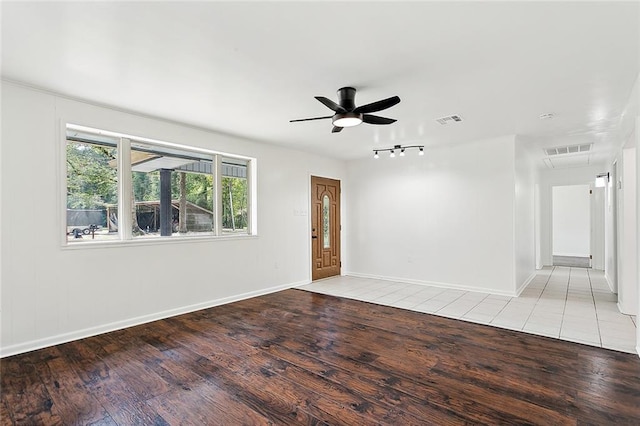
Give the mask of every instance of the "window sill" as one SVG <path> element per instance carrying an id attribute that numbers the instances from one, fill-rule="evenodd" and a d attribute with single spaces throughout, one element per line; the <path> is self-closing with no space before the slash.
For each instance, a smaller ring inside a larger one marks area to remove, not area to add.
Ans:
<path id="1" fill-rule="evenodd" d="M 76 242 L 72 243 L 64 242 L 62 246 L 62 250 L 76 250 L 81 249 L 123 247 L 158 245 L 173 244 L 196 243 L 236 240 L 248 240 L 257 239 L 259 235 L 235 234 L 227 234 L 219 236 L 183 237 L 170 237 L 144 238 L 128 240 L 104 241 L 94 242 L 96 241 Z"/>

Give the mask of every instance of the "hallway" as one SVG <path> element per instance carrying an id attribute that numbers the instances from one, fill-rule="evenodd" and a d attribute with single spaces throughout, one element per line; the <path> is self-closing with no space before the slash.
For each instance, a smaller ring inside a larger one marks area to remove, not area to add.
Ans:
<path id="1" fill-rule="evenodd" d="M 299 287 L 305 290 L 421 312 L 545 336 L 630 353 L 636 353 L 635 347 L 637 318 L 619 313 L 616 303 L 616 295 L 609 290 L 602 271 L 581 268 L 549 267 L 541 270 L 518 298 L 484 293 L 348 276 L 334 277 Z"/>

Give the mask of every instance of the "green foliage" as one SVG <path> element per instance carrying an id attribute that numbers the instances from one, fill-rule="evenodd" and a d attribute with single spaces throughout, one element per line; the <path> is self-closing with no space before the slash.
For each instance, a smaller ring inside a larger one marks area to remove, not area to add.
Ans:
<path id="1" fill-rule="evenodd" d="M 158 170 L 150 173 L 138 172 L 132 172 L 132 182 L 134 197 L 135 202 L 143 201 L 156 201 L 160 199 L 160 178 Z"/>
<path id="2" fill-rule="evenodd" d="M 213 176 L 204 174 L 186 173 L 186 197 L 187 201 L 210 211 L 213 211 Z M 172 183 L 172 192 L 174 199 L 179 199 L 180 194 L 179 187 L 179 173 L 173 173 L 172 177 L 172 181 L 175 179 L 175 185 Z"/>
<path id="3" fill-rule="evenodd" d="M 187 201 L 213 212 L 213 176 L 209 175 L 193 173 L 186 173 L 186 195 Z M 158 201 L 160 198 L 160 175 L 158 171 L 154 171 L 149 173 L 137 172 L 133 172 L 133 188 L 135 201 Z M 178 200 L 180 199 L 179 171 L 174 171 L 171 176 L 171 180 L 172 200 Z"/>
<path id="4" fill-rule="evenodd" d="M 222 179 L 222 220 L 223 228 L 228 229 L 246 229 L 248 222 L 248 189 L 247 180 L 242 178 L 224 177 Z"/>
<path id="5" fill-rule="evenodd" d="M 117 204 L 117 170 L 113 167 L 117 152 L 116 148 L 75 142 L 67 142 L 67 163 L 68 167 L 67 182 L 67 209 L 103 209 L 106 204 Z M 224 229 L 246 229 L 248 222 L 248 186 L 246 178 L 222 177 L 222 220 Z M 213 175 L 186 172 L 186 200 L 209 211 L 214 211 Z M 148 172 L 132 172 L 132 188 L 135 201 L 160 201 L 160 175 L 159 171 Z M 180 171 L 174 171 L 171 176 L 172 199 L 180 200 Z"/>
<path id="6" fill-rule="evenodd" d="M 117 175 L 116 168 L 110 166 L 109 162 L 116 159 L 116 148 L 73 142 L 68 142 L 66 147 L 67 157 L 67 207 L 73 209 L 97 209 L 104 208 L 105 204 L 117 204 Z"/>

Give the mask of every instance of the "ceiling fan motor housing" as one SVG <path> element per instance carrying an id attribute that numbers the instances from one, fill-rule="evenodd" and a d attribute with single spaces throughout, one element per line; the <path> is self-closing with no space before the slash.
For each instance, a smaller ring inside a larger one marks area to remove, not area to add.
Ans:
<path id="1" fill-rule="evenodd" d="M 351 111 L 355 109 L 355 99 L 356 89 L 352 87 L 343 87 L 338 90 L 337 93 L 339 101 L 339 105 L 348 111 Z"/>

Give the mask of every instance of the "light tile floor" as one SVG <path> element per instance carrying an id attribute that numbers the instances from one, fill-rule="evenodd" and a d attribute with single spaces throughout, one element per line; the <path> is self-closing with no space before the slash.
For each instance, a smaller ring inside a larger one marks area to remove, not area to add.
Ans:
<path id="1" fill-rule="evenodd" d="M 550 267 L 539 271 L 536 276 L 518 298 L 484 293 L 348 276 L 334 277 L 318 281 L 299 287 L 305 290 L 421 312 L 571 341 L 635 354 L 637 320 L 632 316 L 621 314 L 616 306 L 617 296 L 610 291 L 601 271 L 580 268 Z"/>

